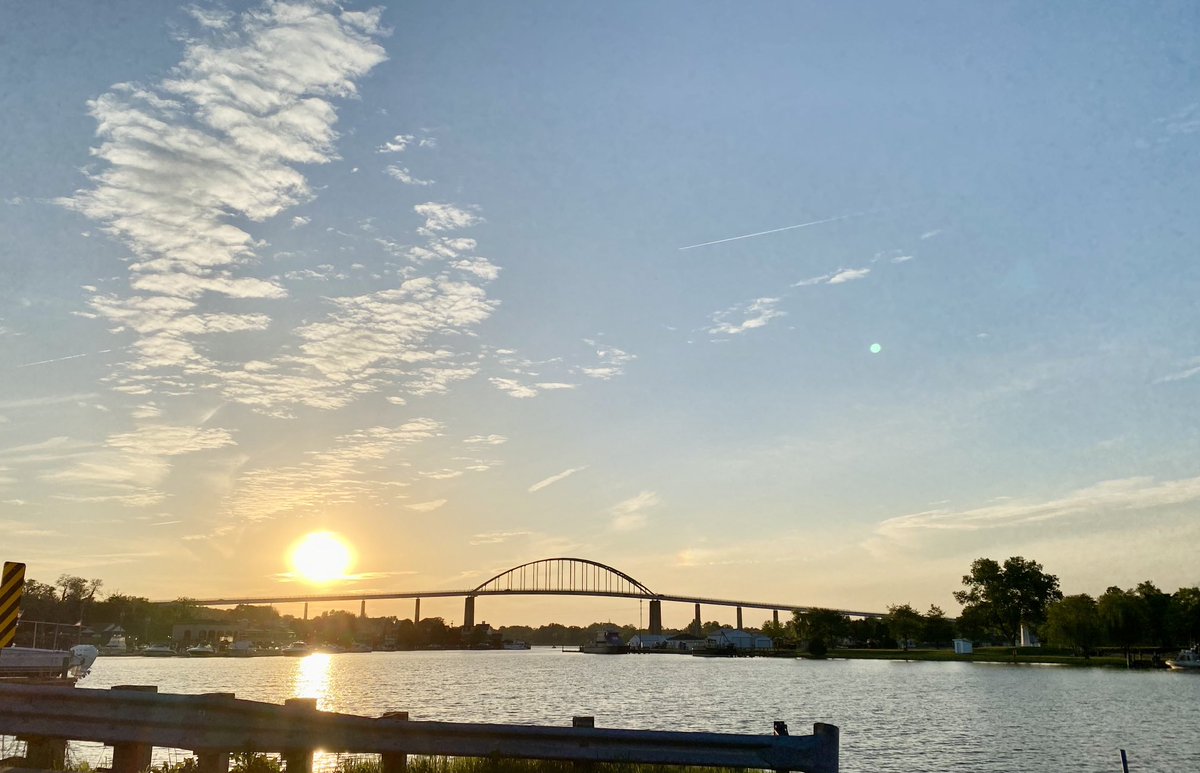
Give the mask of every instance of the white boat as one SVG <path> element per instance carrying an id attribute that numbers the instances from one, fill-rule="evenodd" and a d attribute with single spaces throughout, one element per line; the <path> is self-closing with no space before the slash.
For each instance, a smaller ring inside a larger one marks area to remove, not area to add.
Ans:
<path id="1" fill-rule="evenodd" d="M 186 654 L 190 657 L 210 657 L 215 656 L 216 652 L 212 645 L 207 643 L 191 646 L 185 650 Z"/>
<path id="2" fill-rule="evenodd" d="M 29 678 L 68 678 L 79 679 L 85 677 L 99 654 L 97 648 L 91 645 L 77 645 L 68 651 L 18 647 L 7 647 L 0 650 L 0 678 L 24 677 Z"/>
<path id="3" fill-rule="evenodd" d="M 1172 669 L 1179 670 L 1195 670 L 1200 671 L 1200 655 L 1195 648 L 1187 650 L 1183 650 L 1174 658 L 1165 661 L 1168 666 Z"/>
<path id="4" fill-rule="evenodd" d="M 257 649 L 252 641 L 243 639 L 237 641 L 232 644 L 228 651 L 229 654 L 234 657 L 251 657 L 257 655 Z"/>
<path id="5" fill-rule="evenodd" d="M 302 657 L 311 653 L 312 651 L 308 644 L 300 641 L 289 644 L 280 651 L 285 656 L 298 657 Z"/>
<path id="6" fill-rule="evenodd" d="M 514 641 L 504 641 L 502 644 L 502 649 L 507 650 L 528 650 L 532 647 L 527 643 L 521 640 L 516 640 Z"/>
<path id="7" fill-rule="evenodd" d="M 111 637 L 108 642 L 99 649 L 99 653 L 103 655 L 123 655 L 128 653 L 128 647 L 126 639 L 123 634 L 116 634 Z"/>
<path id="8" fill-rule="evenodd" d="M 153 643 L 141 651 L 141 654 L 148 657 L 172 657 L 177 654 L 168 644 L 162 643 Z"/>

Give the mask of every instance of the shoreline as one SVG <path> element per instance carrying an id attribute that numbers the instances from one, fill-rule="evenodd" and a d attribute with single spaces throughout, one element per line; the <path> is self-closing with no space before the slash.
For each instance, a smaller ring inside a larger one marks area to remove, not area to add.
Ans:
<path id="1" fill-rule="evenodd" d="M 1093 656 L 1087 659 L 1082 656 L 1020 652 L 1014 658 L 1010 648 L 987 648 L 982 650 L 978 649 L 972 654 L 957 654 L 950 650 L 930 650 L 912 649 L 908 650 L 864 649 L 830 649 L 824 659 L 851 659 L 955 662 L 1067 666 L 1072 667 L 1127 668 L 1125 658 L 1121 656 Z M 1152 666 L 1150 661 L 1135 659 L 1131 670 L 1159 670 L 1158 666 Z M 818 659 L 806 654 L 798 656 L 805 659 Z"/>

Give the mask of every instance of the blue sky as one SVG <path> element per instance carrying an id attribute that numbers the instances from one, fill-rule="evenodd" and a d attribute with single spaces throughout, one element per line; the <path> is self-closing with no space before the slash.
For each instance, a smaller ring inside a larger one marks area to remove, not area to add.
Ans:
<path id="1" fill-rule="evenodd" d="M 868 610 L 905 602 L 944 605 L 972 558 L 1019 554 L 1039 560 L 1073 593 L 1153 579 L 1166 589 L 1194 584 L 1200 475 L 1197 433 L 1200 90 L 1194 4 L 925 4 L 713 3 L 340 5 L 301 2 L 170 7 L 158 3 L 4 8 L 2 133 L 10 150 L 0 162 L 0 521 L 5 556 L 46 581 L 64 572 L 104 578 L 108 589 L 154 597 L 300 591 L 284 560 L 288 544 L 314 529 L 338 530 L 358 551 L 353 587 L 374 590 L 469 586 L 524 560 L 571 554 L 615 565 L 662 592 L 771 599 Z M 486 614 L 501 623 L 631 618 L 628 602 L 584 606 L 513 601 Z"/>

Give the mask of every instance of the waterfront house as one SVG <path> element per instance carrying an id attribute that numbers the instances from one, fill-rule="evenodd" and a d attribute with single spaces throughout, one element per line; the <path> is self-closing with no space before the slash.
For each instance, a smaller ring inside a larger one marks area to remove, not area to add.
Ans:
<path id="1" fill-rule="evenodd" d="M 773 640 L 769 637 L 759 634 L 753 634 L 736 629 L 728 628 L 723 628 L 707 636 L 707 647 L 714 649 L 734 649 L 741 651 L 769 650 L 774 648 Z"/>
<path id="2" fill-rule="evenodd" d="M 632 650 L 666 649 L 668 640 L 666 636 L 654 634 L 639 633 L 635 635 L 628 641 L 628 646 Z"/>

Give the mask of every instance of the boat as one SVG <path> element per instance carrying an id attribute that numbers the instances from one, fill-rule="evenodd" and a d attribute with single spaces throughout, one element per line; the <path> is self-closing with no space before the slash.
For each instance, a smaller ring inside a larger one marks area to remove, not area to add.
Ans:
<path id="1" fill-rule="evenodd" d="M 142 655 L 148 657 L 173 657 L 177 654 L 167 643 L 152 643 L 140 652 Z"/>
<path id="2" fill-rule="evenodd" d="M 252 641 L 244 639 L 233 642 L 228 651 L 228 654 L 233 657 L 251 657 L 256 655 L 258 651 L 257 648 Z"/>
<path id="3" fill-rule="evenodd" d="M 123 634 L 115 634 L 99 649 L 99 653 L 103 655 L 123 655 L 128 653 L 128 647 L 126 639 Z"/>
<path id="4" fill-rule="evenodd" d="M 22 647 L 8 647 L 0 649 L 0 678 L 56 679 L 81 679 L 89 672 L 99 653 L 96 647 L 89 645 L 77 645 L 68 650 L 58 650 Z"/>
<path id="5" fill-rule="evenodd" d="M 1168 667 L 1175 670 L 1187 670 L 1200 671 L 1200 655 L 1194 647 L 1193 649 L 1183 650 L 1174 658 L 1165 661 Z"/>
<path id="6" fill-rule="evenodd" d="M 347 652 L 356 653 L 369 653 L 373 651 L 373 647 L 369 644 L 360 642 L 355 642 Z"/>
<path id="7" fill-rule="evenodd" d="M 614 630 L 609 630 L 597 634 L 595 641 L 581 646 L 579 651 L 588 654 L 626 654 L 630 652 L 629 646 L 623 643 L 618 632 Z"/>
<path id="8" fill-rule="evenodd" d="M 203 643 L 188 647 L 185 651 L 188 657 L 212 657 L 216 655 L 216 652 L 212 645 L 207 643 Z"/>
<path id="9" fill-rule="evenodd" d="M 289 644 L 280 651 L 284 656 L 297 657 L 303 657 L 311 653 L 311 649 L 307 643 L 299 641 Z"/>
<path id="10" fill-rule="evenodd" d="M 502 643 L 502 649 L 507 650 L 531 650 L 531 645 L 521 640 L 507 640 Z"/>

